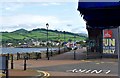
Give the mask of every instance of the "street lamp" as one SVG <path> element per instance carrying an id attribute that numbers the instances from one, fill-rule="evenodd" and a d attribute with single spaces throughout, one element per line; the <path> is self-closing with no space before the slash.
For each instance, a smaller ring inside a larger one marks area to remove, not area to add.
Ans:
<path id="1" fill-rule="evenodd" d="M 76 54 L 75 47 L 76 49 L 75 44 L 75 34 L 74 36 L 74 60 L 76 60 Z"/>
<path id="2" fill-rule="evenodd" d="M 52 50 L 52 39 L 51 42 L 51 57 L 53 55 Z"/>
<path id="3" fill-rule="evenodd" d="M 65 51 L 65 30 L 64 32 L 64 53 Z"/>
<path id="4" fill-rule="evenodd" d="M 58 47 L 59 51 L 58 49 L 58 54 L 60 54 L 60 33 L 58 31 L 58 43 L 59 43 Z"/>
<path id="5" fill-rule="evenodd" d="M 48 29 L 49 25 L 50 24 L 46 23 L 47 33 L 47 53 L 46 54 L 49 61 L 49 57 L 48 46 Z"/>

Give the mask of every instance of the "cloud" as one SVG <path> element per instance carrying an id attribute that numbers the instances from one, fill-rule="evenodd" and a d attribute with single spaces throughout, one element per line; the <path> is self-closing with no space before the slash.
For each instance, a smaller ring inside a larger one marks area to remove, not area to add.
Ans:
<path id="1" fill-rule="evenodd" d="M 0 22 L 0 25 L 2 25 L 2 29 L 0 29 L 0 31 L 13 31 L 17 29 L 23 28 L 29 30 L 31 30 L 37 28 L 46 28 L 46 23 L 49 23 L 49 29 L 52 29 L 57 30 L 55 29 L 62 31 L 67 31 L 77 33 L 85 33 L 87 32 L 85 26 L 86 28 L 85 21 L 84 22 L 82 18 L 79 18 L 79 21 L 77 18 L 73 19 L 72 18 L 70 19 L 64 19 L 54 16 L 43 16 L 39 15 L 27 14 L 19 14 L 21 15 L 7 16 L 0 16 L 0 18 L 2 18 Z M 83 27 L 84 25 L 84 29 Z"/>
<path id="2" fill-rule="evenodd" d="M 28 3 L 28 1 L 24 2 L 25 1 L 21 2 L 16 2 L 18 1 L 12 2 L 6 2 L 5 4 L 1 4 L 5 6 L 2 6 L 2 9 L 6 10 L 3 13 L 4 16 L 0 16 L 0 18 L 2 18 L 0 22 L 0 25 L 2 25 L 2 29 L 0 29 L 0 31 L 13 31 L 17 29 L 23 28 L 29 30 L 31 30 L 37 28 L 46 28 L 45 24 L 48 23 L 49 23 L 49 29 L 55 29 L 63 31 L 78 32 L 85 32 L 86 29 L 81 27 L 86 26 L 85 23 L 81 17 L 80 19 L 79 13 L 78 11 L 78 15 L 75 14 L 77 13 L 76 10 L 77 6 L 76 6 L 78 2 L 77 0 L 75 6 L 75 7 L 73 11 L 76 12 L 72 14 L 75 16 L 73 18 L 72 15 L 68 16 L 66 16 L 66 12 L 67 13 L 72 12 L 72 8 L 71 7 L 71 11 L 70 11 L 65 8 L 62 9 L 62 10 L 65 14 L 65 15 L 59 15 L 59 13 L 55 15 L 51 16 L 51 12 L 49 15 L 49 11 L 47 15 L 43 16 L 41 16 L 45 14 L 39 15 L 39 14 L 37 15 L 33 13 L 32 14 L 32 10 L 30 8 L 31 12 L 30 13 L 24 13 L 24 7 L 25 7 L 30 4 L 32 4 L 31 7 L 34 6 L 36 7 L 41 6 L 48 6 L 48 10 L 50 5 L 55 7 L 60 5 L 61 6 L 65 6 L 61 2 L 65 0 L 60 0 L 57 2 L 52 1 L 50 0 L 46 0 L 46 3 L 45 1 L 41 2 L 38 2 L 37 4 L 36 0 L 34 0 L 33 3 L 29 1 Z M 19 9 L 21 10 L 23 9 L 22 13 L 19 13 Z M 68 11 L 63 11 L 64 9 Z M 71 0 L 67 1 L 70 2 L 70 1 Z M 20 1 L 22 0 L 18 0 Z M 1 10 L 1 6 L 0 8 Z M 10 16 L 11 15 L 13 16 Z M 63 16 L 65 17 L 62 17 Z"/>
<path id="3" fill-rule="evenodd" d="M 0 10 L 4 11 L 2 12 L 7 12 L 5 13 L 12 11 L 10 12 L 14 11 L 19 10 L 19 9 L 24 7 L 25 6 L 29 5 L 33 5 L 37 6 L 35 5 L 44 6 L 57 6 L 62 4 L 58 2 L 38 2 L 40 3 L 33 2 L 35 3 L 29 2 L 20 2 L 14 1 L 16 2 L 8 2 L 0 3 Z"/>
<path id="4" fill-rule="evenodd" d="M 6 3 L 2 3 L 0 6 L 1 8 L 0 9 L 2 9 L 4 11 L 13 11 L 18 10 L 18 9 L 23 7 L 25 5 L 23 3 L 11 2 L 4 2 Z"/>
<path id="5" fill-rule="evenodd" d="M 6 7 L 5 10 L 10 10 L 11 8 L 10 7 Z"/>
<path id="6" fill-rule="evenodd" d="M 2 20 L 2 22 L 0 22 L 0 24 L 7 25 L 12 25 L 23 24 L 27 24 L 25 23 L 30 24 L 43 23 L 49 22 L 52 23 L 58 23 L 59 21 L 60 20 L 53 16 L 43 16 L 37 15 L 33 15 L 25 14 L 27 15 L 24 14 L 22 15 L 8 16 L 1 16 Z M 56 22 L 53 22 L 54 21 Z"/>
<path id="7" fill-rule="evenodd" d="M 49 4 L 54 5 L 61 5 L 61 3 L 56 2 L 52 2 Z"/>
<path id="8" fill-rule="evenodd" d="M 0 25 L 4 26 L 1 28 L 7 28 L 5 29 L 10 28 L 14 29 L 19 28 L 19 25 L 21 25 L 21 28 L 23 24 L 23 28 L 27 28 L 28 26 L 28 29 L 32 28 L 31 29 L 35 28 L 35 26 L 38 27 L 42 28 L 41 27 L 45 28 L 45 24 L 47 23 L 51 24 L 50 25 L 51 30 L 53 28 L 54 29 L 55 28 L 59 28 L 61 26 L 66 25 L 66 23 L 71 23 L 71 21 L 69 20 L 65 21 L 67 20 L 63 20 L 58 18 L 54 16 L 47 16 L 33 15 L 24 14 L 22 15 L 8 16 L 0 16 L 0 18 L 2 18 L 0 22 Z M 27 23 L 27 26 L 24 26 L 26 25 Z M 30 25 L 30 28 L 29 27 Z"/>
<path id="9" fill-rule="evenodd" d="M 45 3 L 45 2 L 40 4 L 43 6 L 53 6 L 51 5 L 55 6 L 53 5 L 58 6 L 62 4 L 59 2 L 47 2 Z"/>
<path id="10" fill-rule="evenodd" d="M 76 2 L 74 1 L 78 2 L 78 0 L 0 0 L 0 2 Z"/>
<path id="11" fill-rule="evenodd" d="M 44 6 L 48 6 L 50 4 L 46 3 L 43 3 L 40 5 Z"/>
<path id="12" fill-rule="evenodd" d="M 119 2 L 119 0 L 1 0 L 1 2 L 17 2 L 15 1 L 22 2 L 72 2 L 76 1 L 85 2 Z"/>

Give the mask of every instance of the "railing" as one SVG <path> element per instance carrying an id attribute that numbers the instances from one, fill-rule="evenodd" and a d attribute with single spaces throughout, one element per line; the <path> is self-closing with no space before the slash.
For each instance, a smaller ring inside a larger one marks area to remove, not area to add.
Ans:
<path id="1" fill-rule="evenodd" d="M 3 55 L 8 56 L 8 60 L 10 60 L 14 59 L 15 60 L 24 59 L 25 56 L 27 59 L 27 60 L 30 59 L 37 59 L 35 60 L 39 59 L 46 58 L 46 51 L 42 51 L 44 52 L 29 52 L 31 53 L 27 52 L 23 52 L 25 53 L 19 52 L 15 54 L 8 54 L 10 53 L 6 54 L 0 54 Z M 51 50 L 53 51 L 49 50 L 48 54 L 49 53 L 48 55 L 51 57 L 56 56 L 54 55 L 58 55 L 58 50 Z M 61 54 L 69 51 L 69 50 L 65 48 L 65 50 L 63 47 L 61 50 L 60 48 Z"/>

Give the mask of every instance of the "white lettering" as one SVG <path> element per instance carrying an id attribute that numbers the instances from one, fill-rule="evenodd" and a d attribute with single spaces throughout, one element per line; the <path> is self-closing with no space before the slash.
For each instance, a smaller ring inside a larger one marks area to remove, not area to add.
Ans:
<path id="1" fill-rule="evenodd" d="M 112 71 L 110 70 L 104 70 L 105 72 L 105 74 L 108 74 Z"/>
<path id="2" fill-rule="evenodd" d="M 83 73 L 89 73 L 94 74 L 92 73 L 99 74 L 101 73 L 108 74 L 112 71 L 110 70 L 96 70 L 84 69 L 74 69 L 72 70 L 67 70 L 67 72 L 78 73 L 78 72 Z"/>
<path id="3" fill-rule="evenodd" d="M 88 73 L 92 70 L 88 70 L 84 73 Z"/>
<path id="4" fill-rule="evenodd" d="M 90 73 L 94 73 L 98 74 L 102 72 L 102 70 L 94 70 Z"/>
<path id="5" fill-rule="evenodd" d="M 82 70 L 83 69 L 79 69 L 79 73 L 80 71 L 82 73 L 86 71 L 86 69 Z"/>

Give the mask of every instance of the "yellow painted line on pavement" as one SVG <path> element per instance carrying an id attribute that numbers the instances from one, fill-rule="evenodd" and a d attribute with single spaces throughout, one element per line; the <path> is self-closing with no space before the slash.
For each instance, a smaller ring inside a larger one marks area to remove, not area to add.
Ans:
<path id="1" fill-rule="evenodd" d="M 104 63 L 106 62 L 102 62 L 100 63 Z"/>
<path id="2" fill-rule="evenodd" d="M 47 72 L 44 72 L 48 75 L 46 76 L 49 77 L 51 75 Z"/>
<path id="3" fill-rule="evenodd" d="M 5 74 L 1 73 L 0 72 L 0 76 L 7 76 Z"/>
<path id="4" fill-rule="evenodd" d="M 83 62 L 90 62 L 92 61 L 84 60 L 80 60 Z"/>
<path id="5" fill-rule="evenodd" d="M 88 62 L 93 62 L 91 61 L 85 61 Z"/>
<path id="6" fill-rule="evenodd" d="M 97 63 L 95 64 L 99 64 L 101 63 Z"/>
<path id="7" fill-rule="evenodd" d="M 80 61 L 84 61 L 86 60 L 82 60 Z"/>
<path id="8" fill-rule="evenodd" d="M 102 64 L 105 63 L 109 63 L 114 64 L 116 62 L 108 62 L 98 61 L 94 61 L 84 60 L 80 60 L 83 62 L 98 62 Z"/>
<path id="9" fill-rule="evenodd" d="M 106 62 L 109 63 L 116 63 L 114 62 Z"/>
<path id="10" fill-rule="evenodd" d="M 96 62 L 96 64 L 103 64 L 107 63 L 114 64 L 116 62 Z"/>
<path id="11" fill-rule="evenodd" d="M 45 77 L 49 77 L 50 75 L 48 72 L 37 70 L 37 72 L 45 74 L 43 76 Z M 38 75 L 41 76 L 41 75 L 42 74 Z"/>

